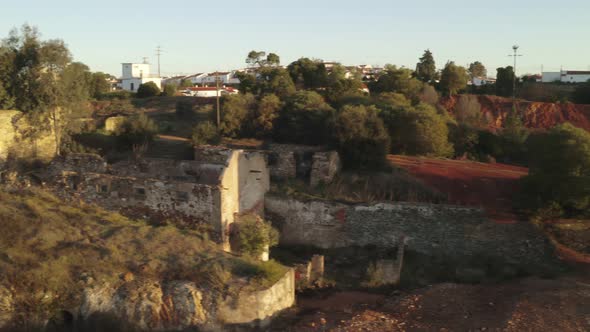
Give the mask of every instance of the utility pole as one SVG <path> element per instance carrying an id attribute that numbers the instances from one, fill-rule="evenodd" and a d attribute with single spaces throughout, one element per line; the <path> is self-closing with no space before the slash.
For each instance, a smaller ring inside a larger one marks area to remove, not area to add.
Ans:
<path id="1" fill-rule="evenodd" d="M 162 53 L 162 51 L 161 46 L 158 45 L 156 49 L 157 62 L 158 70 L 158 77 L 161 77 L 160 66 L 160 57 Z"/>
<path id="2" fill-rule="evenodd" d="M 517 57 L 521 56 L 523 56 L 517 53 L 519 46 L 514 44 L 512 48 L 514 53 L 510 55 L 507 56 L 512 57 L 513 57 L 514 61 L 513 72 L 513 107 L 515 106 L 516 98 L 516 69 Z"/>
<path id="3" fill-rule="evenodd" d="M 217 70 L 214 75 L 215 75 L 216 91 L 216 106 L 217 120 L 217 124 L 218 130 L 220 127 L 220 80 L 219 73 Z"/>

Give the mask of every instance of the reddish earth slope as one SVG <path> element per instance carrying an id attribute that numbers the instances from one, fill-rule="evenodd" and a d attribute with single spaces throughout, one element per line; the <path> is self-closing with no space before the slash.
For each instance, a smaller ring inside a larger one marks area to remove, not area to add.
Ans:
<path id="1" fill-rule="evenodd" d="M 529 128 L 540 129 L 546 129 L 565 122 L 569 122 L 578 127 L 590 130 L 590 105 L 583 105 L 568 103 L 559 104 L 555 103 L 531 102 L 530 101 L 518 100 L 518 108 L 523 116 L 525 126 Z M 490 129 L 495 130 L 501 128 L 506 117 L 512 109 L 512 100 L 508 98 L 484 95 L 478 95 L 477 97 L 482 107 L 482 111 L 489 122 Z M 441 98 L 440 104 L 451 113 L 453 113 L 459 97 L 457 96 Z"/>
<path id="2" fill-rule="evenodd" d="M 490 164 L 468 161 L 394 155 L 390 155 L 388 158 L 392 164 L 402 168 L 425 183 L 447 196 L 450 203 L 455 204 L 483 207 L 498 222 L 511 222 L 516 219 L 512 212 L 512 197 L 518 189 L 518 179 L 528 174 L 528 169 L 521 167 L 502 164 Z"/>

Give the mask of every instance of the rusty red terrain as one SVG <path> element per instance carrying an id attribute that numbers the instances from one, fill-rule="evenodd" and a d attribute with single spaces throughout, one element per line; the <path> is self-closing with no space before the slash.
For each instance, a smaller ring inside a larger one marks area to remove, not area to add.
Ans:
<path id="1" fill-rule="evenodd" d="M 450 204 L 473 206 L 484 208 L 495 222 L 510 223 L 516 221 L 516 216 L 512 213 L 513 197 L 518 189 L 518 180 L 529 173 L 527 168 L 497 163 L 491 164 L 468 161 L 394 155 L 390 155 L 388 158 L 392 164 L 402 168 L 429 186 L 446 195 Z"/>

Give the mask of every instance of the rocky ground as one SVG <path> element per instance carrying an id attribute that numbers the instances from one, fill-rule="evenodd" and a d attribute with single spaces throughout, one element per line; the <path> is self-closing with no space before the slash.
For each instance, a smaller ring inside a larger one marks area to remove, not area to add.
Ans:
<path id="1" fill-rule="evenodd" d="M 446 283 L 412 291 L 394 292 L 388 295 L 380 295 L 361 292 L 338 292 L 301 298 L 298 302 L 298 308 L 285 317 L 273 330 L 294 331 L 590 331 L 590 277 L 577 276 L 554 279 L 524 279 L 501 284 L 463 285 Z"/>

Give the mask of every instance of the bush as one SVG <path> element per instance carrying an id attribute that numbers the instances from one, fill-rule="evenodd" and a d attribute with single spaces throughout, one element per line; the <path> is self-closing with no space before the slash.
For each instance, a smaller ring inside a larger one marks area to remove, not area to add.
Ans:
<path id="1" fill-rule="evenodd" d="M 251 256 L 256 258 L 261 256 L 267 248 L 278 244 L 279 234 L 277 230 L 272 227 L 269 223 L 265 221 L 257 215 L 245 215 L 247 216 L 242 216 L 237 224 L 237 243 L 239 252 L 245 255 Z"/>
<path id="2" fill-rule="evenodd" d="M 454 111 L 456 120 L 460 123 L 468 125 L 474 127 L 482 127 L 486 125 L 485 120 L 482 114 L 481 109 L 481 105 L 478 100 L 477 96 L 469 95 L 460 95 Z"/>
<path id="3" fill-rule="evenodd" d="M 180 118 L 191 118 L 195 113 L 193 103 L 189 100 L 178 100 L 175 106 L 175 114 Z"/>
<path id="4" fill-rule="evenodd" d="M 567 217 L 590 217 L 590 133 L 567 123 L 555 127 L 548 132 L 529 136 L 526 144 L 529 155 L 529 175 L 522 180 L 522 192 L 521 207 L 533 213 L 550 205 L 558 205 Z"/>
<path id="5" fill-rule="evenodd" d="M 373 106 L 368 107 L 362 106 L 345 106 L 336 117 L 334 125 L 334 138 L 337 145 L 345 167 L 351 169 L 377 169 L 381 168 L 385 165 L 386 157 L 389 151 L 390 138 L 381 119 L 378 115 L 378 110 Z"/>
<path id="6" fill-rule="evenodd" d="M 573 93 L 573 100 L 575 103 L 582 104 L 590 104 L 590 79 L 587 83 L 579 84 L 576 88 Z"/>
<path id="7" fill-rule="evenodd" d="M 312 91 L 299 91 L 288 99 L 286 105 L 281 111 L 277 120 L 277 125 L 274 131 L 274 136 L 277 141 L 301 144 L 316 145 L 321 145 L 327 143 L 330 137 L 329 125 L 334 115 L 334 109 L 326 103 L 323 97 L 317 93 Z"/>
<path id="8" fill-rule="evenodd" d="M 193 132 L 192 141 L 195 146 L 206 145 L 208 144 L 213 145 L 219 144 L 221 140 L 218 129 L 213 123 L 209 121 L 199 123 L 194 129 Z"/>
<path id="9" fill-rule="evenodd" d="M 123 149 L 133 148 L 137 146 L 146 145 L 152 142 L 158 131 L 158 127 L 154 121 L 144 114 L 140 114 L 128 118 L 123 124 L 120 132 L 117 138 L 119 148 L 125 148 Z"/>
<path id="10" fill-rule="evenodd" d="M 425 104 L 419 104 L 415 107 L 389 108 L 380 113 L 385 125 L 388 129 L 391 140 L 392 152 L 397 153 L 415 155 L 421 155 L 447 157 L 451 157 L 454 153 L 453 145 L 448 142 L 449 131 L 445 117 L 439 114 L 432 106 Z"/>
<path id="11" fill-rule="evenodd" d="M 238 137 L 244 134 L 247 120 L 251 115 L 256 104 L 256 100 L 253 94 L 240 94 L 236 95 L 228 95 L 223 98 L 221 114 L 220 132 L 223 136 L 232 137 Z"/>
<path id="12" fill-rule="evenodd" d="M 118 91 L 115 91 L 102 94 L 99 94 L 97 97 L 98 100 L 121 100 L 134 98 L 137 95 L 133 92 L 122 90 Z"/>
<path id="13" fill-rule="evenodd" d="M 138 89 L 137 92 L 137 97 L 140 98 L 145 98 L 152 97 L 160 95 L 161 91 L 159 87 L 153 82 L 146 82 L 148 83 L 141 84 Z"/>
<path id="14" fill-rule="evenodd" d="M 164 88 L 162 94 L 164 96 L 175 96 L 177 91 L 177 85 L 172 83 L 164 85 Z"/>
<path id="15" fill-rule="evenodd" d="M 265 96 L 260 100 L 256 109 L 253 115 L 251 135 L 260 138 L 264 138 L 272 136 L 275 120 L 279 116 L 279 112 L 282 107 L 282 101 L 275 95 L 271 94 Z"/>

